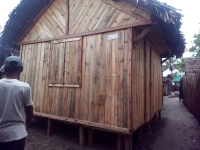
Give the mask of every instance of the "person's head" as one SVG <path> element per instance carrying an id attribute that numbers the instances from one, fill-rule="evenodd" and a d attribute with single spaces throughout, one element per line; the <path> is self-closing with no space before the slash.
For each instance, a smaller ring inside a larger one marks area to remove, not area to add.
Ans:
<path id="1" fill-rule="evenodd" d="M 12 56 L 8 57 L 5 61 L 4 69 L 7 77 L 11 77 L 18 78 L 20 74 L 23 70 L 22 62 L 20 58 L 16 56 Z"/>

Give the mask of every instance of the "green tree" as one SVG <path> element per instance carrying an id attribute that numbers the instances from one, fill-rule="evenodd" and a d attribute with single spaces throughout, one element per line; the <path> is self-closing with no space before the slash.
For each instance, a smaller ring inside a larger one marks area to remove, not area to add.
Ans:
<path id="1" fill-rule="evenodd" d="M 168 68 L 171 72 L 171 74 L 174 78 L 175 77 L 180 74 L 183 74 L 184 72 L 185 60 L 183 58 L 179 59 L 177 59 L 174 57 L 171 58 L 162 65 L 163 67 L 163 72 L 167 70 Z"/>
<path id="2" fill-rule="evenodd" d="M 193 40 L 194 46 L 192 46 L 189 50 L 189 51 L 194 53 L 194 55 L 192 56 L 196 57 L 200 57 L 200 31 L 199 33 L 194 35 L 193 38 L 194 36 L 194 42 Z"/>

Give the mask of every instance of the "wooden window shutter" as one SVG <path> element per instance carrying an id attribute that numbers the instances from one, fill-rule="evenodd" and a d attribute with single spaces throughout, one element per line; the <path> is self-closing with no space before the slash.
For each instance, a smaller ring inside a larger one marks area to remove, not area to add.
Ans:
<path id="1" fill-rule="evenodd" d="M 74 38 L 72 39 L 61 40 L 53 41 L 51 43 L 51 53 L 50 57 L 49 74 L 49 86 L 66 87 L 81 87 L 81 67 L 82 59 L 81 61 L 82 55 L 82 38 Z"/>

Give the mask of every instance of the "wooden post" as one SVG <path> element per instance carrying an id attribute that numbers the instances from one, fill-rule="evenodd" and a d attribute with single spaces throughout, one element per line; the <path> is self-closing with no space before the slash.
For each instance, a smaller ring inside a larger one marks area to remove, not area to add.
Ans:
<path id="1" fill-rule="evenodd" d="M 150 133 L 151 129 L 151 121 L 149 121 L 149 122 L 145 124 L 145 132 Z"/>
<path id="2" fill-rule="evenodd" d="M 85 144 L 85 135 L 84 128 L 81 124 L 79 127 L 79 142 L 81 146 L 84 146 Z"/>
<path id="3" fill-rule="evenodd" d="M 47 127 L 47 135 L 50 136 L 52 132 L 52 120 L 48 118 Z"/>
<path id="4" fill-rule="evenodd" d="M 124 143 L 125 149 L 123 150 L 132 150 L 132 134 L 130 135 L 124 135 Z"/>
<path id="5" fill-rule="evenodd" d="M 93 145 L 94 141 L 93 133 L 93 129 L 89 128 L 88 131 L 88 143 L 90 146 Z"/>
<path id="6" fill-rule="evenodd" d="M 142 142 L 143 138 L 143 136 L 144 126 L 141 126 L 138 130 L 138 141 L 141 142 Z"/>
<path id="7" fill-rule="evenodd" d="M 161 109 L 158 113 L 158 118 L 160 121 L 161 117 Z"/>
<path id="8" fill-rule="evenodd" d="M 117 150 L 123 150 L 123 135 L 119 134 L 117 134 Z"/>
<path id="9" fill-rule="evenodd" d="M 153 118 L 153 123 L 156 124 L 157 124 L 158 116 L 158 114 L 156 113 Z"/>

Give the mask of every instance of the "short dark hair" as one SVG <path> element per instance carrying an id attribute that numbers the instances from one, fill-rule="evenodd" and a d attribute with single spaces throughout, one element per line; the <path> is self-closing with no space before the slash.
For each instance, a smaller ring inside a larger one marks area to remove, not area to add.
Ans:
<path id="1" fill-rule="evenodd" d="M 8 73 L 12 73 L 19 72 L 20 71 L 22 67 L 4 67 L 5 72 Z"/>

